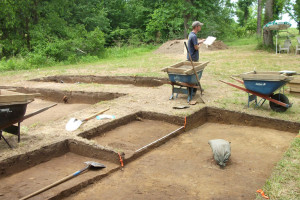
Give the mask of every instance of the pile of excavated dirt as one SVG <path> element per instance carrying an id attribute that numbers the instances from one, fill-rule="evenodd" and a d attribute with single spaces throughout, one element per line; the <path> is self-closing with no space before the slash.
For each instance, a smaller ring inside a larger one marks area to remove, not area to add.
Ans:
<path id="1" fill-rule="evenodd" d="M 184 41 L 188 41 L 186 40 L 170 40 L 160 46 L 155 52 L 155 53 L 160 54 L 185 54 L 186 52 L 184 44 Z M 212 45 L 208 46 L 201 44 L 199 50 L 201 52 L 212 51 L 228 49 L 227 45 L 222 42 L 224 41 L 216 40 Z"/>

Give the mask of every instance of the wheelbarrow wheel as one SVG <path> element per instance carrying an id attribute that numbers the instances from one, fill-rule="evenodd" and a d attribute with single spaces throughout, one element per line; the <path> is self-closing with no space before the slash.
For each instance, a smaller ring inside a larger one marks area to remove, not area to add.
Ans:
<path id="1" fill-rule="evenodd" d="M 289 100 L 284 94 L 278 93 L 273 95 L 272 94 L 271 98 L 286 104 L 289 104 Z M 269 104 L 272 110 L 276 112 L 284 112 L 289 108 L 287 107 L 282 106 L 270 101 Z"/>

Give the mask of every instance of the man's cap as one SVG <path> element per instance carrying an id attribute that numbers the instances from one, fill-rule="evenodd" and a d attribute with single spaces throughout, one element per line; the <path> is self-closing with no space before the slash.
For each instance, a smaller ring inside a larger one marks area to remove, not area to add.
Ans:
<path id="1" fill-rule="evenodd" d="M 204 24 L 198 21 L 194 21 L 192 24 L 192 26 L 193 28 L 197 26 L 203 26 Z"/>

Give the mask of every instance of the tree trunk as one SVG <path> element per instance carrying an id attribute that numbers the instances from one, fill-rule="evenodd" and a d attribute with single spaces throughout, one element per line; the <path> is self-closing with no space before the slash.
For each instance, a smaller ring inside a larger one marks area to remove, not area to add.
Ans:
<path id="1" fill-rule="evenodd" d="M 257 17 L 257 37 L 259 37 L 260 39 L 261 35 L 261 25 L 262 9 L 262 0 L 258 0 L 258 4 Z"/>
<path id="2" fill-rule="evenodd" d="M 184 38 L 187 39 L 188 37 L 188 24 L 187 24 L 190 17 L 190 15 L 185 15 L 184 18 Z"/>
<path id="3" fill-rule="evenodd" d="M 39 18 L 38 13 L 37 9 L 38 11 L 38 0 L 34 0 L 33 4 L 34 4 L 32 12 L 33 14 L 33 24 L 38 24 Z"/>
<path id="4" fill-rule="evenodd" d="M 28 50 L 30 51 L 31 49 L 30 41 L 31 39 L 29 31 L 29 19 L 27 16 L 25 19 L 25 32 L 26 36 L 25 34 L 26 40 L 26 42 Z"/>
<path id="5" fill-rule="evenodd" d="M 265 9 L 265 15 L 264 24 L 266 24 L 271 21 L 273 20 L 273 7 L 274 1 L 272 0 L 266 0 Z M 273 41 L 273 36 L 272 31 L 264 29 L 263 32 L 263 42 L 265 46 L 272 47 L 274 46 Z"/>

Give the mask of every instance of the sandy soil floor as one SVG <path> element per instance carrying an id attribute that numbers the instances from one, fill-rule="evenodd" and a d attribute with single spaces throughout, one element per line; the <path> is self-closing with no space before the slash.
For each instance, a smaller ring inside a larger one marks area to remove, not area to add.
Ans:
<path id="1" fill-rule="evenodd" d="M 103 146 L 108 146 L 113 148 L 117 150 L 117 152 L 123 152 L 127 155 L 133 153 L 140 148 L 158 139 L 179 128 L 179 126 L 163 122 L 143 119 L 142 121 L 134 121 L 124 126 L 119 127 L 111 131 L 107 132 L 103 135 L 94 138 L 92 139 L 96 141 Z"/>
<path id="2" fill-rule="evenodd" d="M 256 190 L 262 187 L 276 162 L 280 160 L 282 154 L 288 147 L 290 142 L 293 138 L 295 134 L 268 129 L 229 125 L 224 125 L 208 123 L 200 127 L 185 133 L 173 139 L 166 144 L 156 149 L 127 165 L 123 171 L 119 171 L 67 199 L 158 199 L 254 199 Z M 220 138 L 231 141 L 232 154 L 229 162 L 225 169 L 221 169 L 214 161 L 212 156 L 212 152 L 207 142 L 211 139 L 217 139 Z"/>
<path id="3" fill-rule="evenodd" d="M 45 124 L 49 122 L 50 121 L 54 121 L 59 119 L 67 115 L 71 114 L 75 111 L 78 111 L 86 108 L 90 106 L 90 104 L 70 104 L 58 103 L 56 106 L 51 108 L 47 111 L 41 113 L 30 118 L 29 118 L 22 122 L 23 125 L 28 126 L 36 125 L 41 123 Z M 54 102 L 38 99 L 36 98 L 32 103 L 28 104 L 27 108 L 26 113 L 27 114 L 31 113 L 48 106 L 50 106 L 55 103 Z"/>
<path id="4" fill-rule="evenodd" d="M 101 160 L 99 160 L 82 156 L 69 152 L 62 156 L 54 158 L 47 162 L 38 165 L 21 172 L 15 174 L 11 176 L 0 179 L 0 183 L 6 183 L 0 185 L 0 199 L 18 199 L 49 185 L 85 167 L 84 161 L 90 161 L 90 160 L 104 164 L 108 168 L 104 168 L 99 170 L 90 170 L 71 180 L 61 184 L 58 186 L 50 190 L 30 199 L 48 199 L 51 194 L 69 187 L 75 184 L 77 184 L 85 180 L 98 174 L 105 174 L 114 167 L 118 165 Z"/>

